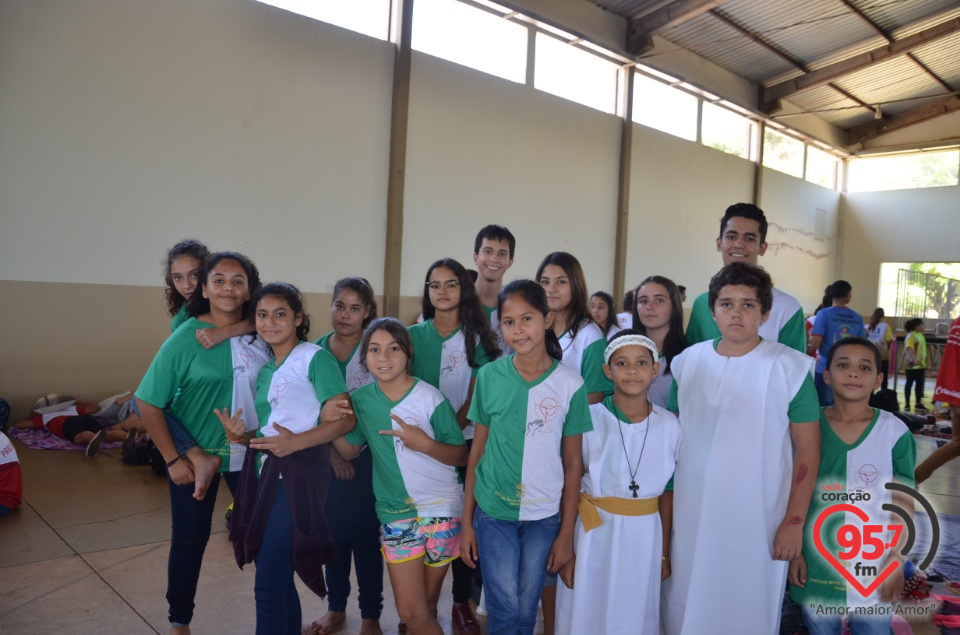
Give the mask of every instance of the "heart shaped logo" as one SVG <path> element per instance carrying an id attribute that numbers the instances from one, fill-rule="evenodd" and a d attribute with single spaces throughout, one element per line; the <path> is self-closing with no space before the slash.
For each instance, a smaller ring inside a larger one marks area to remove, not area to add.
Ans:
<path id="1" fill-rule="evenodd" d="M 823 544 L 821 537 L 821 528 L 827 517 L 837 512 L 850 512 L 857 516 L 865 523 L 869 521 L 869 516 L 861 509 L 851 504 L 836 504 L 824 510 L 818 517 L 814 525 L 813 534 L 815 545 L 820 554 L 863 596 L 867 597 L 875 591 L 898 566 L 898 562 L 891 562 L 874 580 L 870 585 L 864 587 L 833 554 L 831 554 Z"/>

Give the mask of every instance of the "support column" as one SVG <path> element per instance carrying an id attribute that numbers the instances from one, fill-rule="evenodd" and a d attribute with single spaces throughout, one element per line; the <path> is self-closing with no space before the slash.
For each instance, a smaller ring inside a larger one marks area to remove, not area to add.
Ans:
<path id="1" fill-rule="evenodd" d="M 623 107 L 620 152 L 616 233 L 615 240 L 613 297 L 618 307 L 625 290 L 626 262 L 628 247 L 628 232 L 633 128 L 632 116 L 633 104 L 634 67 L 630 66 L 626 71 L 623 83 L 624 91 L 622 98 Z"/>
<path id="2" fill-rule="evenodd" d="M 404 198 L 410 82 L 412 17 L 414 0 L 395 0 L 397 9 L 394 15 L 396 19 L 395 39 L 396 43 L 392 98 L 387 205 L 387 226 L 385 252 L 383 302 L 383 315 L 398 316 L 400 306 Z"/>

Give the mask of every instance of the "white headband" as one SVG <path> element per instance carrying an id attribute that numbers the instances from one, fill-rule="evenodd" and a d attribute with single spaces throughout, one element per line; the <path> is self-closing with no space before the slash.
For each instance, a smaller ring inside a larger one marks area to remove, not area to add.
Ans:
<path id="1" fill-rule="evenodd" d="M 607 345 L 604 354 L 604 363 L 608 364 L 613 353 L 624 346 L 637 345 L 647 348 L 652 354 L 654 363 L 659 360 L 659 353 L 656 344 L 649 338 L 643 335 L 635 334 L 629 334 L 620 337 L 616 337 L 612 342 Z"/>

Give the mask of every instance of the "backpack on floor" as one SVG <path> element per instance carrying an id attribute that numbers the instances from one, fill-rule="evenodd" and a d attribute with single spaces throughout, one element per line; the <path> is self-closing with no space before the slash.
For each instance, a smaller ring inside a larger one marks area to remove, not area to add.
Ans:
<path id="1" fill-rule="evenodd" d="M 147 465 L 151 463 L 151 452 L 154 446 L 153 441 L 148 438 L 143 441 L 138 441 L 131 443 L 124 443 L 122 449 L 121 456 L 123 463 L 131 465 Z"/>
<path id="2" fill-rule="evenodd" d="M 881 389 L 872 394 L 869 403 L 871 407 L 877 408 L 889 412 L 899 412 L 900 408 L 896 391 L 889 389 Z"/>

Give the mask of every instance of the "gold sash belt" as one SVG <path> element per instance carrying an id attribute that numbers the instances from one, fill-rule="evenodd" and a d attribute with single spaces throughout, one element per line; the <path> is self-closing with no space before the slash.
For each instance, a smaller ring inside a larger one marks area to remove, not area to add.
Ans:
<path id="1" fill-rule="evenodd" d="M 603 497 L 595 498 L 582 491 L 578 503 L 578 510 L 586 533 L 602 524 L 598 508 L 615 515 L 628 516 L 642 516 L 657 513 L 659 506 L 659 497 L 640 499 L 634 499 L 614 497 Z"/>

